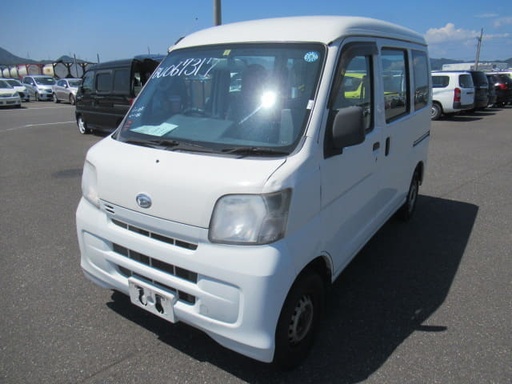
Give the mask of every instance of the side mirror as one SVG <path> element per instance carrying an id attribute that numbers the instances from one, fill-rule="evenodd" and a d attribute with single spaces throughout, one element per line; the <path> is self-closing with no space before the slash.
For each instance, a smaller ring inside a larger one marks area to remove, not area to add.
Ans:
<path id="1" fill-rule="evenodd" d="M 351 106 L 349 107 L 343 108 L 338 111 L 334 119 L 332 130 L 333 144 L 335 148 L 340 149 L 356 145 L 362 143 L 365 138 L 365 132 L 363 114 L 363 108 L 356 106 Z"/>

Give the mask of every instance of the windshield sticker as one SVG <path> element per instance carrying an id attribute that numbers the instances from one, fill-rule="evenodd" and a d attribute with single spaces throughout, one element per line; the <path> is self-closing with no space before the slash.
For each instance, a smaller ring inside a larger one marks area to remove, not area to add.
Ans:
<path id="1" fill-rule="evenodd" d="M 206 77 L 213 68 L 219 63 L 220 59 L 209 57 L 211 58 L 191 58 L 181 61 L 177 64 L 164 67 L 160 67 L 156 69 L 150 79 L 167 77 L 194 76 L 201 76 Z"/>
<path id="2" fill-rule="evenodd" d="M 310 51 L 304 55 L 304 60 L 309 63 L 311 63 L 315 62 L 319 59 L 319 55 L 318 52 L 312 51 Z"/>
<path id="3" fill-rule="evenodd" d="M 140 106 L 132 109 L 130 114 L 128 117 L 128 119 L 131 119 L 140 117 L 145 108 L 144 106 Z"/>
<path id="4" fill-rule="evenodd" d="M 178 125 L 168 123 L 164 123 L 158 126 L 143 126 L 130 130 L 133 132 L 135 132 L 153 136 L 161 137 L 172 131 L 178 127 Z"/>

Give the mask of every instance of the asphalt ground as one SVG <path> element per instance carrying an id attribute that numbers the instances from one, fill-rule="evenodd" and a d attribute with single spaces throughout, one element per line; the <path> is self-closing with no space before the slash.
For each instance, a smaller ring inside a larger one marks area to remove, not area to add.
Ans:
<path id="1" fill-rule="evenodd" d="M 327 309 L 318 340 L 311 355 L 302 366 L 291 372 L 281 372 L 222 348 L 201 332 L 182 324 L 172 325 L 131 305 L 126 297 L 95 286 L 82 276 L 75 230 L 75 212 L 80 196 L 81 171 L 87 149 L 103 137 L 94 135 L 79 135 L 74 120 L 74 106 L 47 102 L 23 103 L 22 109 L 0 109 L 0 383 L 357 383 L 512 383 L 512 106 L 433 122 L 428 169 L 414 218 L 407 225 L 392 219 L 376 235 L 336 281 L 327 299 Z"/>

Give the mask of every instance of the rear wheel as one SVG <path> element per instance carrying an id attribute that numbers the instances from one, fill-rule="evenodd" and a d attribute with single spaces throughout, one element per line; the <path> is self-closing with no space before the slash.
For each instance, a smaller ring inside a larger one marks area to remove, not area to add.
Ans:
<path id="1" fill-rule="evenodd" d="M 77 119 L 77 123 L 78 129 L 81 134 L 86 134 L 90 133 L 90 131 L 87 127 L 87 125 L 85 121 L 83 120 L 82 116 L 78 116 Z"/>
<path id="2" fill-rule="evenodd" d="M 406 221 L 410 220 L 415 210 L 417 199 L 419 194 L 420 176 L 419 172 L 417 169 L 414 173 L 407 196 L 406 200 L 402 207 L 398 210 L 398 215 L 401 220 Z"/>
<path id="3" fill-rule="evenodd" d="M 298 277 L 289 292 L 282 309 L 276 329 L 274 364 L 281 369 L 290 369 L 298 365 L 306 358 L 312 347 L 318 328 L 324 301 L 324 284 L 319 274 L 313 271 L 308 271 Z"/>
<path id="4" fill-rule="evenodd" d="M 431 118 L 433 120 L 437 120 L 441 117 L 442 113 L 442 109 L 440 105 L 436 103 L 432 103 Z"/>

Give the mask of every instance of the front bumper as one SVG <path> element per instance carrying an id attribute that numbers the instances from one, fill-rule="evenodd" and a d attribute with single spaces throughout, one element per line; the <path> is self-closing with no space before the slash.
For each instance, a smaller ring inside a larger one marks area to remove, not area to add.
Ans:
<path id="1" fill-rule="evenodd" d="M 19 97 L 0 97 L 0 106 L 19 106 L 21 105 L 21 101 Z"/>
<path id="2" fill-rule="evenodd" d="M 273 359 L 275 329 L 282 305 L 293 279 L 293 269 L 289 264 L 289 252 L 284 241 L 264 246 L 229 246 L 210 243 L 207 239 L 207 229 L 172 222 L 125 209 L 105 202 L 98 209 L 83 198 L 77 210 L 77 230 L 81 254 L 81 266 L 86 276 L 98 285 L 129 295 L 129 279 L 134 277 L 154 286 L 172 293 L 175 297 L 173 320 L 184 322 L 204 331 L 221 345 L 257 360 L 269 362 Z"/>

